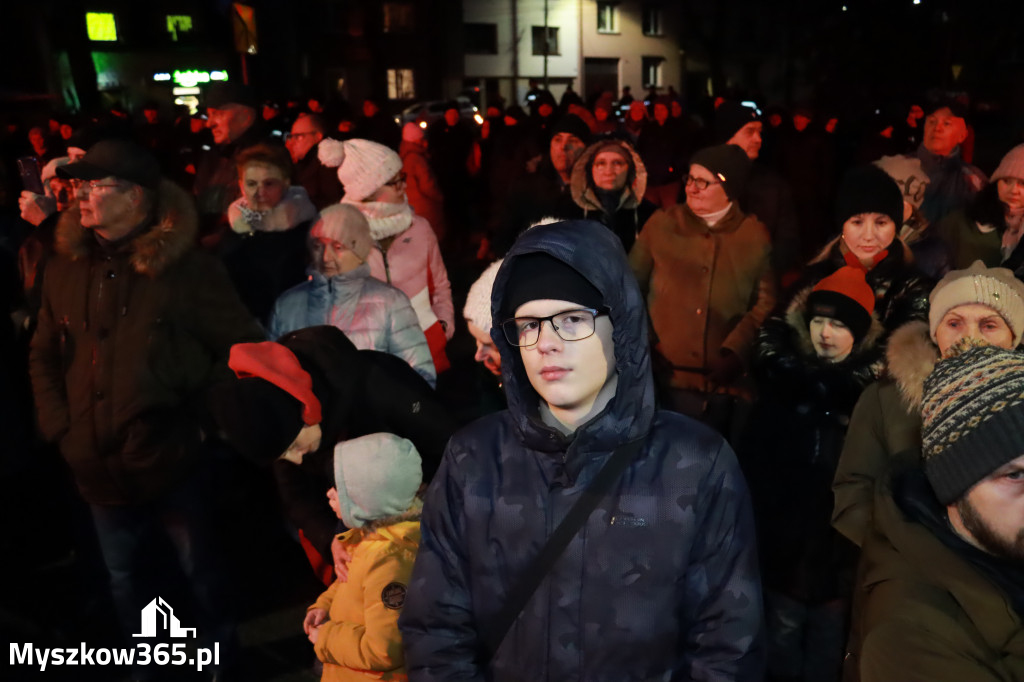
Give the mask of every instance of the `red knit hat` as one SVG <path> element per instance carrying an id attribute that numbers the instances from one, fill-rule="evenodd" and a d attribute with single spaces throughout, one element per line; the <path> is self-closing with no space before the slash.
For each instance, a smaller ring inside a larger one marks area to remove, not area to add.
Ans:
<path id="1" fill-rule="evenodd" d="M 847 265 L 840 268 L 831 275 L 820 280 L 814 287 L 807 301 L 806 319 L 810 320 L 814 317 L 827 317 L 839 320 L 849 327 L 856 340 L 861 340 L 871 327 L 871 318 L 875 305 L 875 295 L 870 285 L 866 281 L 864 269 Z"/>
<path id="2" fill-rule="evenodd" d="M 240 379 L 252 377 L 263 379 L 283 390 L 303 404 L 302 421 L 309 426 L 320 423 L 322 418 L 320 400 L 313 394 L 311 377 L 301 366 L 295 354 L 283 345 L 273 342 L 235 344 L 231 347 L 228 364 Z"/>

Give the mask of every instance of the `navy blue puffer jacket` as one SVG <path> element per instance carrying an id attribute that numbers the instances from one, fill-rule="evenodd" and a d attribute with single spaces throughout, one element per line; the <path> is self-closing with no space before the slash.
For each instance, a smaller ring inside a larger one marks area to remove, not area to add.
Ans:
<path id="1" fill-rule="evenodd" d="M 644 303 L 617 237 L 597 222 L 571 221 L 531 228 L 514 244 L 497 276 L 492 295 L 493 338 L 501 351 L 509 409 L 477 421 L 454 436 L 426 496 L 420 550 L 400 623 L 410 680 L 588 680 L 760 680 L 762 676 L 761 599 L 753 526 L 747 489 L 732 451 L 719 435 L 689 418 L 655 409 Z M 527 379 L 518 350 L 505 342 L 498 322 L 512 262 L 525 253 L 545 252 L 571 265 L 601 291 L 611 316 L 618 382 L 615 396 L 603 411 L 567 438 L 542 423 L 538 415 L 538 396 Z M 644 447 L 567 548 L 523 610 L 492 658 L 483 645 L 510 589 L 616 447 L 642 437 Z"/>

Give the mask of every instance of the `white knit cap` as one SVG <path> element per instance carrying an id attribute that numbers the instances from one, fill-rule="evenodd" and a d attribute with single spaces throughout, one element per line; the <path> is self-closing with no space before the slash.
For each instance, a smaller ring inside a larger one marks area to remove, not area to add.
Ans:
<path id="1" fill-rule="evenodd" d="M 1013 347 L 1018 345 L 1024 332 L 1024 284 L 1014 276 L 1013 272 L 1005 268 L 987 268 L 980 260 L 976 260 L 968 269 L 950 271 L 942 278 L 930 294 L 929 322 L 931 337 L 935 342 L 937 327 L 946 313 L 957 306 L 975 303 L 986 305 L 996 311 L 1006 322 L 1013 334 Z"/>
<path id="2" fill-rule="evenodd" d="M 354 206 L 347 204 L 335 204 L 324 209 L 310 231 L 311 238 L 324 238 L 341 243 L 362 260 L 365 261 L 373 245 L 368 222 L 361 212 Z"/>
<path id="3" fill-rule="evenodd" d="M 402 141 L 418 142 L 423 140 L 425 135 L 424 129 L 419 124 L 410 121 L 404 124 L 402 131 Z"/>
<path id="4" fill-rule="evenodd" d="M 345 198 L 350 201 L 362 201 L 373 194 L 393 178 L 402 168 L 403 164 L 398 154 L 388 147 L 365 139 L 356 139 L 339 141 L 328 138 L 321 141 L 318 146 L 318 158 L 325 166 L 338 168 L 338 176 L 345 190 Z"/>
<path id="5" fill-rule="evenodd" d="M 468 322 L 472 323 L 487 334 L 491 328 L 491 294 L 496 275 L 503 259 L 499 259 L 488 266 L 470 288 L 463 311 L 464 316 Z"/>
<path id="6" fill-rule="evenodd" d="M 904 201 L 912 205 L 915 209 L 919 209 L 923 201 L 925 192 L 930 182 L 930 177 L 924 172 L 919 157 L 897 156 L 884 156 L 873 163 L 896 181 L 900 188 Z"/>
<path id="7" fill-rule="evenodd" d="M 408 440 L 389 433 L 374 433 L 337 444 L 334 451 L 335 484 L 342 521 L 350 528 L 361 527 L 372 521 L 402 514 L 409 509 L 422 482 L 421 458 L 414 445 Z"/>
<path id="8" fill-rule="evenodd" d="M 993 173 L 990 179 L 993 182 L 1003 178 L 1011 178 L 1024 179 L 1024 143 L 1013 148 L 1004 156 L 999 165 Z"/>

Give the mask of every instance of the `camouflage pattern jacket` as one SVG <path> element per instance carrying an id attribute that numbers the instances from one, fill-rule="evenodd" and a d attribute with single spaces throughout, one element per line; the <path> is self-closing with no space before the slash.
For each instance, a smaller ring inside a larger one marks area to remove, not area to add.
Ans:
<path id="1" fill-rule="evenodd" d="M 400 623 L 410 679 L 417 680 L 761 680 L 763 664 L 761 596 L 749 495 L 732 451 L 719 435 L 684 416 L 656 410 L 643 299 L 616 236 L 595 221 L 573 221 L 531 228 L 514 245 L 495 281 L 492 312 L 501 311 L 511 263 L 525 253 L 543 251 L 573 266 L 602 292 L 612 320 L 618 385 L 608 407 L 568 439 L 540 422 L 537 395 L 530 385 L 517 350 L 506 342 L 497 324 L 491 334 L 501 353 L 509 410 L 476 421 L 453 437 L 425 499 L 420 550 Z M 491 657 L 484 644 L 511 588 L 616 447 L 640 438 L 645 445 L 553 566 Z"/>

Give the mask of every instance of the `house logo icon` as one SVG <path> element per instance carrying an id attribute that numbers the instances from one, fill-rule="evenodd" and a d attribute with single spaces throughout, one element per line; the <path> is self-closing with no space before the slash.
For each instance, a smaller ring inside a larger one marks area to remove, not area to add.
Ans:
<path id="1" fill-rule="evenodd" d="M 168 633 L 170 637 L 196 637 L 196 628 L 185 628 L 181 627 L 179 620 L 174 614 L 173 609 L 167 602 L 160 597 L 155 597 L 141 612 L 141 632 L 132 636 L 136 638 L 155 638 L 160 629 Z"/>

